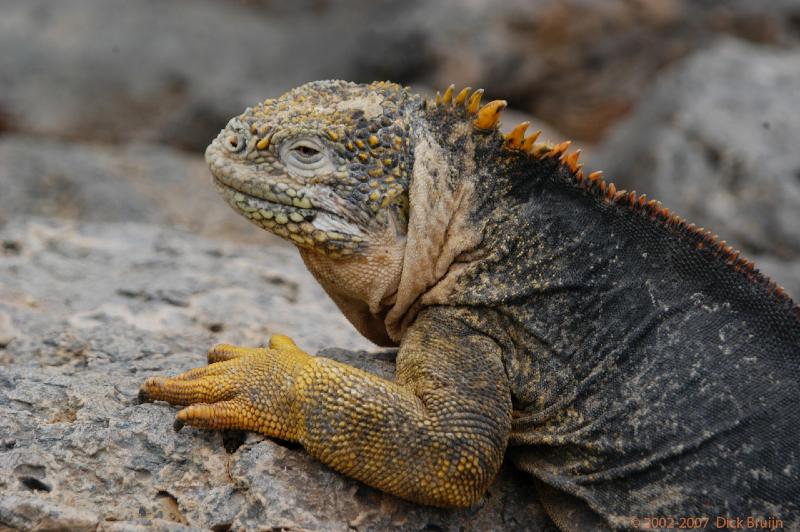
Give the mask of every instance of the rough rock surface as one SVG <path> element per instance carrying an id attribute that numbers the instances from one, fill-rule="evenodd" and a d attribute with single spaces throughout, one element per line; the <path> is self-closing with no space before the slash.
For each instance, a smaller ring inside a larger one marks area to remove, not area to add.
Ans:
<path id="1" fill-rule="evenodd" d="M 730 40 L 691 58 L 665 75 L 643 99 L 635 114 L 617 127 L 607 141 L 595 151 L 593 163 L 616 183 L 658 199 L 692 222 L 711 229 L 755 261 L 757 266 L 781 283 L 796 299 L 800 299 L 800 153 L 800 115 L 796 111 L 800 89 L 800 53 L 755 46 Z"/>
<path id="2" fill-rule="evenodd" d="M 305 81 L 332 77 L 365 81 L 387 78 L 406 83 L 422 82 L 439 87 L 452 83 L 485 87 L 493 97 L 508 98 L 512 105 L 542 118 L 571 136 L 596 138 L 610 122 L 627 112 L 653 74 L 674 60 L 702 48 L 721 33 L 738 35 L 754 41 L 789 45 L 798 41 L 800 5 L 797 0 L 550 0 L 444 0 L 439 2 L 378 0 L 308 0 L 285 2 L 258 0 L 100 0 L 4 0 L 0 20 L 0 49 L 14 52 L 0 54 L 0 129 L 103 141 L 150 140 L 199 151 L 226 120 L 248 105 Z"/>
<path id="3" fill-rule="evenodd" d="M 273 332 L 287 332 L 312 353 L 326 346 L 325 355 L 386 375 L 392 374 L 393 351 L 378 351 L 354 332 L 307 274 L 295 252 L 286 248 L 253 246 L 206 239 L 176 230 L 131 223 L 74 224 L 44 219 L 11 220 L 0 232 L 0 527 L 96 530 L 264 529 L 269 527 L 322 530 L 438 530 L 550 530 L 527 478 L 505 466 L 480 508 L 467 511 L 445 511 L 410 504 L 341 476 L 310 458 L 301 448 L 251 434 L 210 432 L 187 428 L 177 434 L 171 429 L 176 409 L 164 404 L 134 404 L 139 384 L 149 375 L 179 372 L 204 363 L 204 351 L 213 343 L 226 341 L 258 346 Z"/>
<path id="4" fill-rule="evenodd" d="M 32 136 L 8 134 L 0 138 L 0 223 L 16 216 L 56 217 L 95 222 L 134 221 L 176 226 L 207 236 L 221 236 L 238 240 L 272 244 L 282 241 L 238 216 L 221 200 L 211 183 L 212 179 L 202 156 L 155 144 L 134 142 L 111 145 Z"/>

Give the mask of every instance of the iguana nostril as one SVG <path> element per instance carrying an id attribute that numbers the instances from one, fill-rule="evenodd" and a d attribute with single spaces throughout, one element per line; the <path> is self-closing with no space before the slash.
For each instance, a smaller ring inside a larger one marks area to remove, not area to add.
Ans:
<path id="1" fill-rule="evenodd" d="M 226 149 L 232 152 L 238 152 L 242 150 L 246 145 L 245 141 L 240 134 L 229 134 L 223 143 Z"/>

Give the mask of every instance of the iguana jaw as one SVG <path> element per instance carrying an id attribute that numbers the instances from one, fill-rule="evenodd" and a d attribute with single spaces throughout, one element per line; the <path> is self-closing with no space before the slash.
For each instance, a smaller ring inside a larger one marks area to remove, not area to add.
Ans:
<path id="1" fill-rule="evenodd" d="M 304 248 L 309 248 L 336 257 L 351 255 L 363 248 L 367 239 L 366 228 L 356 221 L 346 218 L 346 214 L 356 212 L 346 202 L 324 186 L 298 183 L 285 174 L 271 174 L 269 166 L 232 159 L 223 145 L 229 132 L 224 130 L 207 148 L 205 157 L 219 193 L 233 209 L 255 224 Z"/>

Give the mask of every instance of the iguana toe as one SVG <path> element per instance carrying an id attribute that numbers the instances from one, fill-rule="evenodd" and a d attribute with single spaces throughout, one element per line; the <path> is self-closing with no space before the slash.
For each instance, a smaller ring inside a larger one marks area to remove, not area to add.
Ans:
<path id="1" fill-rule="evenodd" d="M 178 432 L 186 423 L 198 428 L 213 429 L 240 429 L 253 430 L 255 417 L 246 403 L 234 399 L 211 404 L 193 404 L 179 411 L 174 422 L 174 429 Z"/>
<path id="2" fill-rule="evenodd" d="M 295 373 L 313 359 L 286 336 L 276 335 L 271 338 L 268 348 L 248 348 L 225 344 L 216 345 L 208 351 L 208 365 L 191 369 L 174 377 L 151 377 L 144 382 L 139 393 L 140 402 L 163 401 L 187 407 L 178 412 L 173 428 L 177 431 L 187 424 L 200 428 L 252 430 L 284 438 L 295 437 L 297 430 L 292 395 L 289 390 Z"/>
<path id="3" fill-rule="evenodd" d="M 266 350 L 263 348 L 255 348 L 245 347 L 228 344 L 218 344 L 209 349 L 207 356 L 208 364 L 215 364 L 220 362 L 224 362 L 244 356 L 254 354 L 262 353 Z M 271 337 L 269 341 L 269 349 L 280 351 L 302 351 L 289 336 L 277 334 Z"/>
<path id="4" fill-rule="evenodd" d="M 192 371 L 194 378 L 186 380 L 183 375 L 174 378 L 158 377 L 151 377 L 144 382 L 140 390 L 140 398 L 144 397 L 146 402 L 159 401 L 165 401 L 175 405 L 188 405 L 196 403 L 212 403 L 231 398 L 235 392 L 236 384 L 234 380 L 224 375 L 216 375 L 200 376 L 201 372 Z"/>
<path id="5" fill-rule="evenodd" d="M 296 344 L 291 338 L 285 335 L 280 334 L 272 335 L 269 341 L 269 348 L 280 351 L 299 351 L 304 353 Z"/>
<path id="6" fill-rule="evenodd" d="M 247 355 L 256 353 L 265 349 L 261 348 L 254 348 L 244 347 L 228 344 L 218 344 L 209 349 L 207 356 L 208 364 L 213 364 L 234 359 Z"/>

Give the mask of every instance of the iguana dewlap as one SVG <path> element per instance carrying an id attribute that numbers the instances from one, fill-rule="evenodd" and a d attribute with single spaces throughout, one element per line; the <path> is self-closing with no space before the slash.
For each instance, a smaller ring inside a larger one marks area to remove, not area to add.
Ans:
<path id="1" fill-rule="evenodd" d="M 314 456 L 338 471 L 406 499 L 437 506 L 466 507 L 478 501 L 492 481 L 507 450 L 516 464 L 535 478 L 539 497 L 562 529 L 644 526 L 647 517 L 751 517 L 781 519 L 787 529 L 800 526 L 800 312 L 781 289 L 713 235 L 683 221 L 656 202 L 604 183 L 599 173 L 585 175 L 567 144 L 547 145 L 525 136 L 525 123 L 504 137 L 497 129 L 503 100 L 480 106 L 482 91 L 449 89 L 430 102 L 393 83 L 357 84 L 327 81 L 309 83 L 235 116 L 206 150 L 206 158 L 219 191 L 232 207 L 254 223 L 295 243 L 310 271 L 360 333 L 380 345 L 399 345 L 396 380 L 389 381 L 329 359 L 307 355 L 285 336 L 275 336 L 264 350 L 221 345 L 209 351 L 209 365 L 172 378 L 152 378 L 143 384 L 140 397 L 184 406 L 177 423 L 209 428 L 241 428 L 299 442 Z"/>

